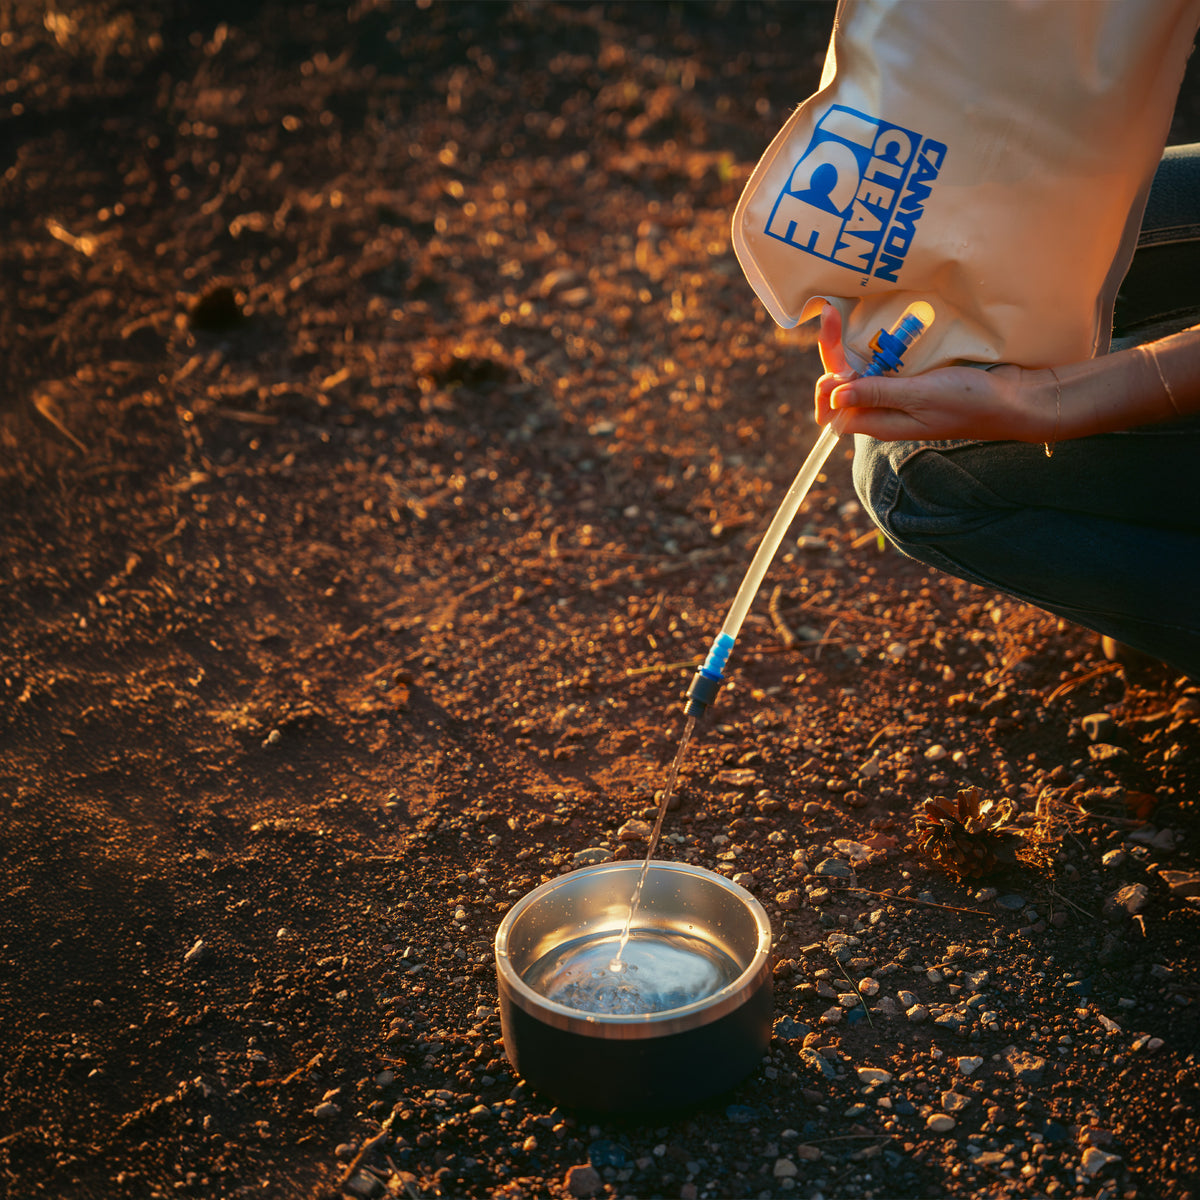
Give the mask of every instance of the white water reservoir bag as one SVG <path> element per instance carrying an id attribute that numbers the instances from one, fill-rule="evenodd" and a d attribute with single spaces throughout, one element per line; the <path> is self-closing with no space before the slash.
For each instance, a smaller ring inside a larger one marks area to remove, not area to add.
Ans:
<path id="1" fill-rule="evenodd" d="M 840 0 L 819 90 L 786 122 L 754 170 L 735 211 L 732 237 L 740 263 L 760 299 L 780 326 L 789 327 L 816 316 L 826 298 L 842 311 L 847 357 L 859 368 L 870 359 L 869 340 L 917 299 L 933 304 L 937 322 L 906 359 L 906 374 L 956 362 L 1040 367 L 1082 360 L 1107 350 L 1116 293 L 1133 253 L 1150 183 L 1161 155 L 1200 16 L 1200 0 Z"/>

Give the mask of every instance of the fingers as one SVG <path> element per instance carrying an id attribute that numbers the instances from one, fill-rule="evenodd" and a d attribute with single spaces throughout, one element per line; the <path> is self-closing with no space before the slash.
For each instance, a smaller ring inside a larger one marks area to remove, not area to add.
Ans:
<path id="1" fill-rule="evenodd" d="M 815 385 L 814 400 L 814 413 L 817 423 L 823 425 L 829 421 L 833 411 L 830 404 L 830 397 L 834 390 L 854 377 L 852 372 L 848 371 L 840 374 L 827 373 L 821 376 Z"/>
<path id="2" fill-rule="evenodd" d="M 849 408 L 910 410 L 924 406 L 928 393 L 928 384 L 917 377 L 855 377 L 835 383 L 830 389 L 827 398 L 832 411 Z"/>

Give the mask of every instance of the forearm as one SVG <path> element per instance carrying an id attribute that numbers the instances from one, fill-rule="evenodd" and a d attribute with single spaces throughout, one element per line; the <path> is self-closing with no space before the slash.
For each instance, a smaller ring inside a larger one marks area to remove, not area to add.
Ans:
<path id="1" fill-rule="evenodd" d="M 824 423 L 837 414 L 837 433 L 862 433 L 885 441 L 955 439 L 1020 441 L 1047 444 L 1161 422 L 1200 412 L 1200 325 L 1151 344 L 1056 368 L 1024 369 L 1007 363 L 986 370 L 970 367 L 942 367 L 922 375 L 899 377 L 857 377 L 828 370 L 845 368 L 823 342 L 822 351 L 828 372 L 817 381 L 815 404 L 817 422 Z"/>
<path id="2" fill-rule="evenodd" d="M 1200 411 L 1200 325 L 1161 340 L 1045 373 L 1040 406 L 1045 411 L 1043 440 L 1065 440 L 1160 422 Z"/>

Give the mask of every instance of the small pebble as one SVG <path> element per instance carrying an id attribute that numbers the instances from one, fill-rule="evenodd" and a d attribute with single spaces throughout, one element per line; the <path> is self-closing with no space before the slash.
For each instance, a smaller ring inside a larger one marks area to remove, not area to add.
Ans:
<path id="1" fill-rule="evenodd" d="M 1083 1153 L 1080 1170 L 1081 1174 L 1087 1178 L 1092 1178 L 1111 1164 L 1122 1161 L 1120 1156 L 1102 1150 L 1094 1146 L 1089 1148 Z"/>
<path id="2" fill-rule="evenodd" d="M 600 847 L 587 847 L 576 852 L 573 856 L 572 862 L 577 866 L 597 865 L 606 861 L 611 857 L 610 851 Z"/>
<path id="3" fill-rule="evenodd" d="M 1046 1065 L 1046 1059 L 1034 1054 L 1020 1050 L 1011 1045 L 1004 1053 L 1003 1057 L 1016 1079 L 1024 1083 L 1034 1083 L 1039 1081 Z"/>
<path id="4" fill-rule="evenodd" d="M 596 1196 L 603 1188 L 603 1181 L 598 1171 L 589 1164 L 581 1164 L 570 1167 L 567 1172 L 564 1185 L 572 1196 L 582 1198 Z"/>
<path id="5" fill-rule="evenodd" d="M 868 1086 L 877 1086 L 890 1083 L 893 1077 L 891 1073 L 884 1069 L 868 1067 L 860 1067 L 855 1070 L 859 1081 Z"/>
<path id="6" fill-rule="evenodd" d="M 1135 883 L 1121 888 L 1107 899 L 1103 907 L 1104 914 L 1109 916 L 1118 915 L 1122 912 L 1132 916 L 1141 912 L 1145 907 L 1149 899 L 1149 889 L 1145 884 Z"/>
<path id="7" fill-rule="evenodd" d="M 813 871 L 815 875 L 826 877 L 849 879 L 853 877 L 853 872 L 848 864 L 836 858 L 828 858 L 817 864 Z"/>
<path id="8" fill-rule="evenodd" d="M 954 1129 L 957 1123 L 953 1117 L 945 1113 L 934 1113 L 927 1119 L 926 1124 L 930 1131 L 936 1133 L 947 1133 Z"/>
<path id="9" fill-rule="evenodd" d="M 627 821 L 617 830 L 617 839 L 623 842 L 629 842 L 647 840 L 653 831 L 652 825 L 645 821 L 635 818 Z"/>
<path id="10" fill-rule="evenodd" d="M 1116 722 L 1108 712 L 1098 712 L 1082 717 L 1080 724 L 1082 728 L 1092 742 L 1105 742 L 1116 731 Z"/>

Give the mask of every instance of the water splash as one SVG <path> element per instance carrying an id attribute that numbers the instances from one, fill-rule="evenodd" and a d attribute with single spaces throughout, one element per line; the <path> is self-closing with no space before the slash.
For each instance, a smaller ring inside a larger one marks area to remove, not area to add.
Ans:
<path id="1" fill-rule="evenodd" d="M 546 998 L 582 1012 L 609 1015 L 635 1015 L 673 1010 L 706 998 L 739 977 L 741 968 L 731 956 L 710 941 L 674 929 L 637 930 L 624 946 L 621 972 L 612 972 L 614 934 L 590 934 L 553 948 L 524 974 L 525 983 Z"/>

